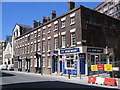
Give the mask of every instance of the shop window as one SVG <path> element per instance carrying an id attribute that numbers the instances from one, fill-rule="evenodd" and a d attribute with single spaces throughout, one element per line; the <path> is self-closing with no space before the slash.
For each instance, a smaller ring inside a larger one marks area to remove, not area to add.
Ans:
<path id="1" fill-rule="evenodd" d="M 67 68 L 73 68 L 74 67 L 74 63 L 73 59 L 69 59 L 71 60 L 66 60 L 66 61 L 67 66 L 66 64 Z"/>

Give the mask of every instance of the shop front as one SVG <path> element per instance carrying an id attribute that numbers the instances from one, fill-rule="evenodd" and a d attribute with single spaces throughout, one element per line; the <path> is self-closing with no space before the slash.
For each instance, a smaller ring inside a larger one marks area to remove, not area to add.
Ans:
<path id="1" fill-rule="evenodd" d="M 66 49 L 62 50 L 61 48 L 59 55 L 60 54 L 61 59 L 60 60 L 60 72 L 63 74 L 68 74 L 77 76 L 82 75 L 89 75 L 91 70 L 91 65 L 102 64 L 108 64 L 107 55 L 107 53 L 111 53 L 112 52 L 112 48 L 110 51 L 110 48 L 106 54 L 106 48 L 92 47 L 84 46 L 80 46 L 82 47 Z M 110 60 L 109 58 L 109 62 L 112 62 L 111 58 Z"/>
<path id="2" fill-rule="evenodd" d="M 61 57 L 62 59 L 60 62 L 60 72 L 62 72 L 64 74 L 69 74 L 70 72 L 70 75 L 77 76 L 81 74 L 85 74 L 85 54 L 82 53 L 82 48 L 70 48 L 72 49 L 68 49 L 60 50 L 60 56 L 63 56 Z"/>

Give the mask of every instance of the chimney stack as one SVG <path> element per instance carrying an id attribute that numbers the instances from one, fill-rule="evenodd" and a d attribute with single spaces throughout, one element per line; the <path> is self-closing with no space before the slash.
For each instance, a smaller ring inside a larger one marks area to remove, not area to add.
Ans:
<path id="1" fill-rule="evenodd" d="M 42 23 L 46 23 L 46 22 L 50 21 L 50 17 L 43 17 L 42 22 Z"/>
<path id="2" fill-rule="evenodd" d="M 73 9 L 74 7 L 75 9 L 75 2 L 74 2 L 71 0 L 69 0 L 68 5 L 68 9 L 69 11 Z"/>
<path id="3" fill-rule="evenodd" d="M 42 23 L 46 23 L 47 21 L 46 17 L 43 17 L 42 22 Z"/>
<path id="4" fill-rule="evenodd" d="M 36 20 L 33 20 L 33 26 L 34 28 L 40 26 L 40 21 L 37 22 Z"/>
<path id="5" fill-rule="evenodd" d="M 52 10 L 51 14 L 50 15 L 50 19 L 54 19 L 56 16 L 56 11 Z"/>

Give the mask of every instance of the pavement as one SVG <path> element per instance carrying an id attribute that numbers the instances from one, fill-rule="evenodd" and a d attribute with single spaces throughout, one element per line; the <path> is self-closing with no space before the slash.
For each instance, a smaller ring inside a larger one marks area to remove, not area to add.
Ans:
<path id="1" fill-rule="evenodd" d="M 94 84 L 89 84 L 87 81 L 88 77 L 86 76 L 82 76 L 81 78 L 79 77 L 70 77 L 70 78 L 69 80 L 68 76 L 64 76 L 54 75 L 45 75 L 47 74 L 42 75 L 37 73 L 29 73 L 25 72 L 11 71 L 2 71 L 4 72 L 8 72 L 9 73 L 13 72 L 14 73 L 18 73 L 22 75 L 22 74 L 26 75 L 24 74 L 31 76 L 38 76 L 43 77 L 47 79 L 49 80 L 47 81 L 59 81 L 63 82 L 63 81 L 68 83 L 72 83 L 85 85 L 90 86 L 101 87 L 111 89 L 120 89 L 120 84 L 119 86 L 120 80 L 120 79 L 117 78 L 117 82 L 118 86 L 109 86 Z"/>

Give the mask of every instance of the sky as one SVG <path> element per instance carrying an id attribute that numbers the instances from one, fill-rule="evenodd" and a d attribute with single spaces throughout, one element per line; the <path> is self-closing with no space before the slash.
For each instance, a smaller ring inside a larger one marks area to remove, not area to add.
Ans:
<path id="1" fill-rule="evenodd" d="M 0 31 L 2 31 L 2 38 L 0 33 L 0 40 L 4 40 L 6 39 L 6 35 L 12 35 L 12 32 L 14 27 L 16 23 L 25 25 L 29 25 L 29 26 L 33 27 L 33 20 L 40 21 L 41 21 L 43 16 L 49 17 L 52 10 L 55 10 L 57 15 L 58 16 L 63 14 L 67 12 L 68 10 L 68 6 L 67 2 L 2 2 L 2 18 L 0 18 L 2 21 L 2 28 L 0 27 L 1 30 Z M 75 6 L 78 7 L 76 6 L 82 5 L 84 6 L 92 9 L 99 5 L 102 2 L 75 2 Z M 1 3 L 0 6 L 1 8 Z"/>

